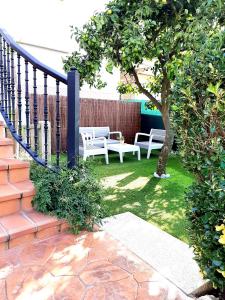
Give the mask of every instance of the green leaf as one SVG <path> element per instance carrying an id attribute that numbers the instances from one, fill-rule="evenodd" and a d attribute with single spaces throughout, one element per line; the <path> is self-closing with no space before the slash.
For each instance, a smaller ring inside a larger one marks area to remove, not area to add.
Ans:
<path id="1" fill-rule="evenodd" d="M 219 82 L 215 85 L 214 86 L 211 82 L 208 86 L 207 91 L 209 91 L 211 93 L 216 95 L 217 97 L 218 95 L 219 90 L 221 83 L 222 82 Z"/>
<path id="2" fill-rule="evenodd" d="M 113 73 L 113 68 L 114 66 L 112 62 L 109 62 L 106 66 L 106 71 L 111 74 Z"/>

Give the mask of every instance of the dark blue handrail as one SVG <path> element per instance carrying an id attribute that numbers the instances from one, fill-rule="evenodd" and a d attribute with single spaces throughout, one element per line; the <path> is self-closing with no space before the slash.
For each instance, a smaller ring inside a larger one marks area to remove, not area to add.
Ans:
<path id="1" fill-rule="evenodd" d="M 0 111 L 13 137 L 38 164 L 47 167 L 51 167 L 48 163 L 48 151 L 49 147 L 48 132 L 52 129 L 48 124 L 49 111 L 48 102 L 48 77 L 55 79 L 56 97 L 56 109 L 55 113 L 56 133 L 56 166 L 59 167 L 60 157 L 60 127 L 61 122 L 60 109 L 60 93 L 59 84 L 63 82 L 67 87 L 67 153 L 68 167 L 72 168 L 76 165 L 79 152 L 79 72 L 74 68 L 65 76 L 42 63 L 20 46 L 14 40 L 5 30 L 0 28 Z M 40 70 L 43 74 L 44 100 L 44 106 L 41 112 L 44 123 L 44 155 L 44 159 L 39 156 L 38 149 L 38 108 L 40 104 L 37 97 L 37 78 L 36 71 Z M 25 114 L 25 137 L 23 140 L 22 129 L 23 121 L 22 116 L 23 110 Z M 29 70 L 28 63 L 33 67 L 33 76 L 29 77 Z M 29 91 L 30 84 L 32 84 L 33 92 L 33 96 L 30 96 Z M 22 63 L 24 63 L 24 79 L 22 76 Z M 31 123 L 34 129 L 34 133 L 31 138 Z M 31 120 L 31 107 L 33 110 L 33 116 Z M 22 84 L 24 88 L 24 95 L 22 95 Z M 18 120 L 15 119 L 17 109 Z M 30 145 L 33 139 L 34 145 Z M 15 76 L 18 78 L 15 83 Z M 15 57 L 17 63 L 15 66 Z M 32 97 L 33 103 L 30 102 Z"/>
<path id="2" fill-rule="evenodd" d="M 58 72 L 42 63 L 33 56 L 22 47 L 14 41 L 14 39 L 9 35 L 5 29 L 1 29 L 0 27 L 0 33 L 11 48 L 14 50 L 35 67 L 40 70 L 54 78 L 65 84 L 67 84 L 67 77 Z"/>

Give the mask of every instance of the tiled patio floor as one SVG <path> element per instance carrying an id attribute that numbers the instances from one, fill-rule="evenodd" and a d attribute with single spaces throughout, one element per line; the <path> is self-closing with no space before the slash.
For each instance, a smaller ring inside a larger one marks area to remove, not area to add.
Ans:
<path id="1" fill-rule="evenodd" d="M 188 299 L 184 294 L 145 263 L 139 258 L 125 248 L 117 241 L 104 232 L 97 232 L 93 233 L 83 233 L 77 236 L 69 234 L 62 234 L 49 239 L 9 250 L 6 252 L 0 252 L 0 300 L 45 300 L 49 299 L 60 300 L 80 299 L 91 300 L 126 300 L 130 299 L 147 300 L 181 300 Z"/>

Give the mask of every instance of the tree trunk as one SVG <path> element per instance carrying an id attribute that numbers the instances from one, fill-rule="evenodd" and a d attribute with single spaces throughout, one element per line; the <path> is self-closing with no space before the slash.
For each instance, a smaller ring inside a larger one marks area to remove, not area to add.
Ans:
<path id="1" fill-rule="evenodd" d="M 173 131 L 172 131 L 170 123 L 169 108 L 166 104 L 162 108 L 162 116 L 163 122 L 166 132 L 166 134 L 164 144 L 160 153 L 158 161 L 157 169 L 156 173 L 160 176 L 163 174 L 166 174 L 166 169 L 168 158 L 172 148 L 174 137 Z"/>

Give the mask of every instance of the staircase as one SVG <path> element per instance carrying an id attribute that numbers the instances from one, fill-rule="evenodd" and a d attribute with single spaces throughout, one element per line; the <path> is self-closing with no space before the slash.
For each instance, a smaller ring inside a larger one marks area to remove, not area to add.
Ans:
<path id="1" fill-rule="evenodd" d="M 4 123 L 0 120 L 0 251 L 8 249 L 34 240 L 35 239 L 43 239 L 57 234 L 68 228 L 67 224 L 65 222 L 57 220 L 56 218 L 41 214 L 33 210 L 31 202 L 35 194 L 35 189 L 33 184 L 29 178 L 29 162 L 14 159 L 13 148 L 13 141 L 10 139 L 5 137 L 5 128 Z"/>
<path id="2" fill-rule="evenodd" d="M 79 72 L 73 68 L 65 76 L 43 64 L 15 42 L 12 38 L 4 29 L 0 28 L 0 251 L 6 250 L 31 241 L 48 238 L 69 228 L 66 222 L 37 212 L 32 208 L 32 200 L 35 194 L 35 189 L 29 175 L 30 166 L 28 162 L 14 158 L 14 147 L 15 143 L 20 146 L 31 159 L 43 167 L 58 170 L 61 166 L 62 148 L 67 154 L 67 168 L 73 168 L 77 163 L 76 159 L 79 153 Z M 62 121 L 67 124 L 67 144 L 65 148 L 61 141 L 61 133 Z M 51 139 L 55 141 L 56 150 L 54 154 L 56 158 L 52 166 L 50 151 Z M 67 101 L 67 114 L 66 119 L 61 113 L 62 97 L 66 97 Z M 43 130 L 40 135 L 38 130 L 39 122 L 43 123 Z M 11 139 L 5 136 L 6 128 L 10 135 Z M 41 102 L 38 92 L 44 97 Z"/>

